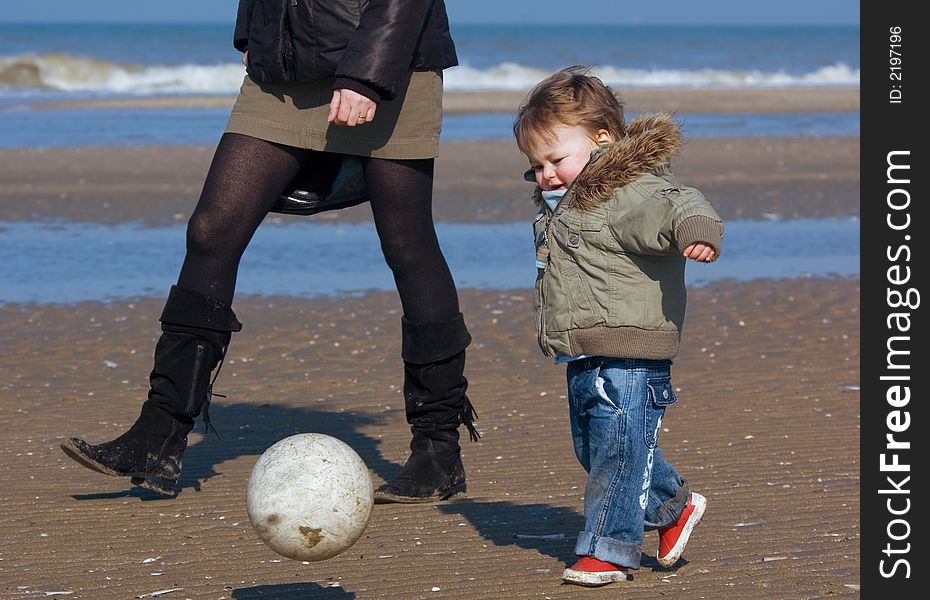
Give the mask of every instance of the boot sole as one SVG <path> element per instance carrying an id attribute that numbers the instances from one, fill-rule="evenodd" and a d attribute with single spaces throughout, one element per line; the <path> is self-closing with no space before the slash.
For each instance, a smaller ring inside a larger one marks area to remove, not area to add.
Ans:
<path id="1" fill-rule="evenodd" d="M 630 579 L 627 573 L 622 571 L 593 572 L 579 571 L 569 568 L 563 572 L 562 579 L 564 583 L 587 587 L 601 587 L 613 583 L 624 582 Z"/>
<path id="2" fill-rule="evenodd" d="M 114 470 L 84 454 L 71 440 L 65 440 L 59 444 L 65 454 L 81 465 L 93 471 L 113 477 L 130 477 L 132 484 L 158 493 L 162 495 L 173 497 L 177 495 L 177 491 L 174 482 L 142 473 L 125 473 Z"/>
<path id="3" fill-rule="evenodd" d="M 103 474 L 117 477 L 124 476 L 128 476 L 131 474 L 116 471 L 94 460 L 85 454 L 70 439 L 61 442 L 60 447 L 68 456 L 83 466 L 89 469 Z"/>
<path id="4" fill-rule="evenodd" d="M 420 497 L 406 496 L 389 493 L 376 490 L 374 494 L 374 499 L 376 504 L 396 503 L 407 504 L 416 504 L 443 501 L 452 497 L 466 492 L 466 486 L 464 483 L 443 491 L 441 494 L 435 494 L 430 496 Z"/>
<path id="5" fill-rule="evenodd" d="M 164 496 L 173 498 L 178 495 L 178 491 L 175 482 L 161 478 L 150 476 L 145 476 L 143 474 L 132 476 L 131 483 L 143 488 L 157 493 Z"/>

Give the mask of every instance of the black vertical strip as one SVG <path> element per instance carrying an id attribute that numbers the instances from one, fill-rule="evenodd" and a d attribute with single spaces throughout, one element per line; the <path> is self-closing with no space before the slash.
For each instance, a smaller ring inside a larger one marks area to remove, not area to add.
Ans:
<path id="1" fill-rule="evenodd" d="M 929 539 L 926 519 L 930 498 L 914 491 L 927 489 L 930 429 L 928 403 L 927 317 L 930 306 L 922 306 L 928 269 L 927 251 L 930 211 L 926 209 L 928 168 L 925 134 L 930 106 L 924 81 L 929 63 L 927 20 L 917 14 L 922 3 L 866 0 L 861 3 L 861 165 L 861 529 L 861 598 L 899 599 L 927 598 L 926 575 Z"/>

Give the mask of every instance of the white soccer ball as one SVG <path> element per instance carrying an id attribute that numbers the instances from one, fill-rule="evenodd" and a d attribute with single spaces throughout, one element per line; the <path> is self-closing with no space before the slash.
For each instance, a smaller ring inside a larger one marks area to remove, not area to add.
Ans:
<path id="1" fill-rule="evenodd" d="M 291 559 L 305 561 L 321 561 L 335 556 L 349 548 L 361 537 L 369 522 L 373 505 L 373 486 L 366 463 L 348 444 L 334 437 L 318 433 L 302 433 L 282 439 L 267 449 L 258 459 L 250 475 L 247 490 L 247 511 L 252 525 L 261 540 L 276 552 Z"/>

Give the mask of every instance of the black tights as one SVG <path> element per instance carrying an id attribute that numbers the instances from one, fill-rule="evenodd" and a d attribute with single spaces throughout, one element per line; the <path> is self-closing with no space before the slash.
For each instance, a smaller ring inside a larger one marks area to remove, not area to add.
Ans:
<path id="1" fill-rule="evenodd" d="M 187 250 L 178 281 L 178 286 L 208 295 L 230 305 L 233 299 L 240 259 L 257 228 L 277 198 L 299 171 L 333 159 L 332 155 L 273 143 L 243 135 L 226 133 L 220 139 L 201 196 L 188 224 Z M 369 158 L 364 160 L 364 171 L 375 224 L 384 256 L 393 274 L 405 316 L 416 323 L 450 320 L 459 313 L 457 292 L 436 236 L 431 212 L 433 160 L 393 160 Z"/>

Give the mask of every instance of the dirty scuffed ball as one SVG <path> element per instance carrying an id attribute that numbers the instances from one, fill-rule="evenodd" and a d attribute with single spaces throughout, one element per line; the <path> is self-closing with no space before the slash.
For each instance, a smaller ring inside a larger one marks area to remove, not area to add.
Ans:
<path id="1" fill-rule="evenodd" d="M 247 511 L 252 525 L 261 540 L 276 552 L 288 558 L 304 561 L 321 561 L 337 555 L 352 546 L 363 534 L 370 519 L 373 503 L 373 485 L 366 464 L 350 445 L 334 437 L 318 433 L 303 433 L 284 438 L 270 447 L 260 456 L 252 470 L 247 487 Z"/>

